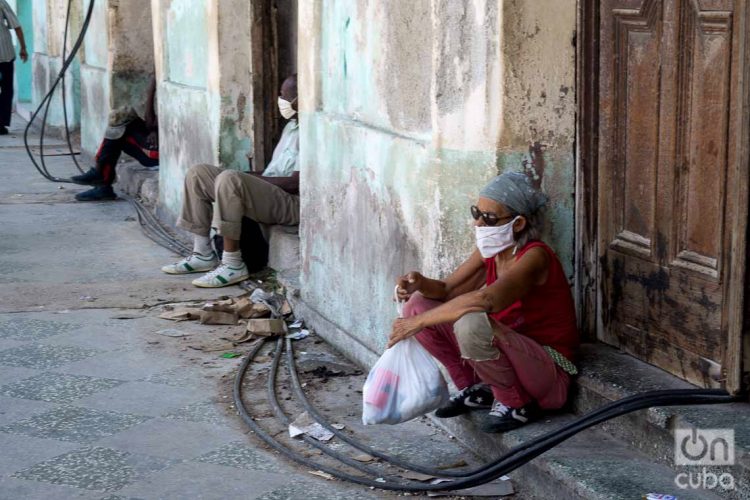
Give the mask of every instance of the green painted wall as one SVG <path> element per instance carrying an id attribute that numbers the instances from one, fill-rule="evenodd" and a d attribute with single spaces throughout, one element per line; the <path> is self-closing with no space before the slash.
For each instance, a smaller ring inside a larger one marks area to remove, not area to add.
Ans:
<path id="1" fill-rule="evenodd" d="M 24 33 L 27 47 L 27 51 L 31 56 L 34 52 L 33 8 L 32 0 L 17 0 L 17 14 Z M 19 58 L 16 68 L 17 100 L 24 103 L 30 103 L 32 99 L 32 61 L 30 60 L 26 63 L 22 63 Z"/>

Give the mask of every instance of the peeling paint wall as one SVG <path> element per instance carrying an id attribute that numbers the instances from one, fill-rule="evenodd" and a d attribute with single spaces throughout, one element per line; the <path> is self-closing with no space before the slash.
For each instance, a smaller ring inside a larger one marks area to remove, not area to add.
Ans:
<path id="1" fill-rule="evenodd" d="M 302 301 L 359 341 L 338 347 L 351 353 L 357 343 L 376 353 L 382 350 L 395 312 L 391 298 L 395 276 L 414 268 L 434 277 L 445 277 L 474 247 L 469 207 L 486 181 L 500 171 L 524 169 L 535 172 L 538 182 L 552 196 L 546 239 L 556 248 L 569 275 L 573 275 L 574 87 L 576 2 L 572 0 L 506 1 L 390 0 L 300 2 L 299 29 L 300 101 L 302 184 Z"/>
<path id="2" fill-rule="evenodd" d="M 32 98 L 33 108 L 37 107 L 57 77 L 63 65 L 63 38 L 68 0 L 33 0 L 34 47 L 32 57 L 32 83 L 33 87 Z M 80 57 L 77 57 L 66 74 L 65 95 L 67 102 L 68 123 L 72 130 L 80 126 L 80 94 L 81 90 L 80 77 Z M 52 99 L 47 118 L 47 124 L 52 129 L 60 129 L 64 124 L 64 117 L 62 105 L 62 85 Z M 81 27 L 81 0 L 74 0 L 71 9 L 71 22 L 68 32 L 67 50 L 69 50 Z"/>
<path id="3" fill-rule="evenodd" d="M 168 219 L 176 219 L 182 202 L 182 185 L 185 173 L 190 166 L 201 163 L 219 164 L 228 168 L 247 169 L 247 155 L 252 149 L 252 120 L 250 18 L 250 3 L 245 0 L 152 0 L 155 60 L 159 95 L 160 139 L 160 213 Z"/>

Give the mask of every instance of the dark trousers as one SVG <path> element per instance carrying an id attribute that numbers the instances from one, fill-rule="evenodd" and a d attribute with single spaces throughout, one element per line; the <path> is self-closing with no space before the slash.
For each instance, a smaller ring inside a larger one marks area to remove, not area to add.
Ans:
<path id="1" fill-rule="evenodd" d="M 13 61 L 0 63 L 0 126 L 10 126 L 14 87 L 14 59 Z"/>
<path id="2" fill-rule="evenodd" d="M 144 121 L 137 118 L 128 125 L 124 134 L 120 139 L 113 140 L 105 138 L 101 144 L 96 156 L 96 167 L 102 175 L 107 186 L 113 184 L 116 178 L 115 168 L 120 157 L 123 152 L 134 158 L 141 164 L 148 167 L 158 166 L 159 162 L 158 146 L 152 150 L 145 139 L 149 136 L 149 131 Z"/>

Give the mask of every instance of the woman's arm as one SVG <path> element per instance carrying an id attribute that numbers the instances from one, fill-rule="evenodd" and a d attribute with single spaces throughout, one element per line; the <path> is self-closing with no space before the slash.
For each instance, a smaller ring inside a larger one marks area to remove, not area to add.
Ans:
<path id="1" fill-rule="evenodd" d="M 533 248 L 526 253 L 509 269 L 501 274 L 493 284 L 486 288 L 465 293 L 435 308 L 413 317 L 395 320 L 389 341 L 388 348 L 400 341 L 412 336 L 427 327 L 443 323 L 453 323 L 466 314 L 473 312 L 481 312 L 492 313 L 502 311 L 527 294 L 534 285 L 538 284 L 546 277 L 549 264 L 549 256 L 542 248 Z"/>
<path id="2" fill-rule="evenodd" d="M 397 283 L 400 289 L 398 293 L 399 300 L 408 300 L 412 293 L 418 291 L 427 298 L 438 300 L 446 300 L 456 296 L 458 291 L 462 289 L 461 293 L 478 288 L 483 280 L 484 276 L 484 265 L 480 253 L 476 249 L 469 258 L 465 261 L 448 277 L 444 280 L 437 280 L 425 277 L 417 272 L 411 272 L 399 278 Z"/>

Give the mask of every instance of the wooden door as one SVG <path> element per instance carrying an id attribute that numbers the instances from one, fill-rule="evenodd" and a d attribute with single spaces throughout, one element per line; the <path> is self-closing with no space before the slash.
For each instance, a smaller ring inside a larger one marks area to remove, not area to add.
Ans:
<path id="1" fill-rule="evenodd" d="M 599 4 L 598 169 L 597 191 L 598 267 L 597 328 L 599 338 L 698 385 L 739 389 L 748 184 L 747 71 L 747 0 L 604 0 Z"/>

